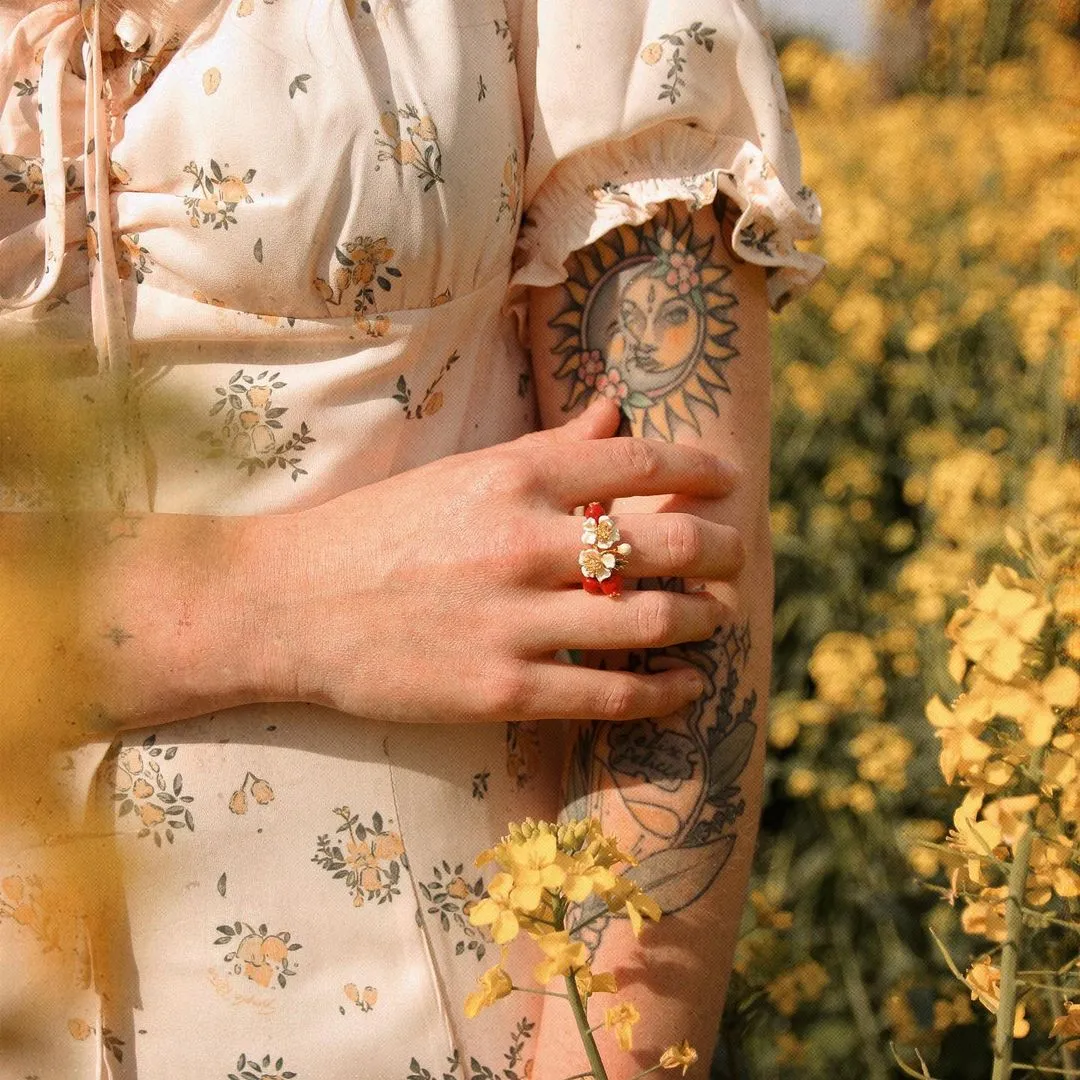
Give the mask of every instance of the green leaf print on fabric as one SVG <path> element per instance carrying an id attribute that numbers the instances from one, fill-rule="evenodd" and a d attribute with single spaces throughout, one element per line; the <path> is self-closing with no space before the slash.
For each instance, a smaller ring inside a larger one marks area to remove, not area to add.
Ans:
<path id="1" fill-rule="evenodd" d="M 301 456 L 309 445 L 316 441 L 306 422 L 286 437 L 282 418 L 289 410 L 273 398 L 274 392 L 285 388 L 287 384 L 279 378 L 280 373 L 266 370 L 253 377 L 240 368 L 231 378 L 226 387 L 215 387 L 217 399 L 209 410 L 210 417 L 220 417 L 218 430 L 202 430 L 195 438 L 207 444 L 206 457 L 210 459 L 229 457 L 237 459 L 237 469 L 247 469 L 248 475 L 277 466 L 283 471 L 289 471 L 294 482 L 308 471 L 301 466 Z"/>
<path id="2" fill-rule="evenodd" d="M 433 867 L 432 878 L 429 882 L 417 882 L 418 888 L 428 902 L 427 913 L 438 916 L 443 931 L 456 936 L 455 955 L 471 952 L 479 962 L 487 953 L 483 934 L 468 921 L 468 914 L 474 903 L 483 897 L 484 882 L 481 876 L 471 883 L 464 878 L 464 864 L 458 864 L 453 868 L 444 860 L 440 866 Z"/>
<path id="3" fill-rule="evenodd" d="M 684 71 L 688 61 L 688 55 L 683 49 L 692 44 L 700 46 L 711 53 L 715 44 L 716 28 L 704 26 L 699 20 L 684 28 L 661 35 L 658 41 L 651 42 L 640 52 L 640 59 L 649 66 L 656 65 L 663 59 L 669 47 L 671 51 L 668 61 L 667 79 L 658 95 L 658 100 L 665 100 L 674 106 L 680 98 L 685 85 Z"/>
<path id="4" fill-rule="evenodd" d="M 236 1071 L 228 1074 L 228 1080 L 293 1080 L 298 1074 L 285 1068 L 285 1063 L 282 1057 L 274 1059 L 268 1054 L 260 1058 L 241 1053 L 236 1063 Z"/>
<path id="5" fill-rule="evenodd" d="M 525 1047 L 535 1028 L 536 1024 L 523 1017 L 515 1026 L 511 1034 L 508 1047 L 504 1055 L 505 1065 L 497 1069 L 482 1063 L 475 1057 L 470 1057 L 468 1070 L 464 1064 L 458 1050 L 446 1059 L 447 1065 L 440 1075 L 420 1065 L 418 1058 L 413 1057 L 410 1062 L 410 1070 L 404 1080 L 526 1080 L 532 1070 L 531 1063 L 524 1061 Z"/>
<path id="6" fill-rule="evenodd" d="M 175 834 L 183 830 L 194 831 L 195 825 L 190 805 L 195 799 L 184 791 L 182 774 L 178 771 L 169 776 L 162 764 L 173 760 L 179 751 L 176 746 L 158 746 L 156 734 L 151 734 L 138 746 L 122 747 L 119 743 L 110 749 L 105 759 L 113 787 L 112 800 L 118 804 L 117 815 L 121 818 L 131 815 L 140 822 L 137 838 L 153 836 L 155 845 L 161 847 L 163 838 L 173 844 Z"/>
<path id="7" fill-rule="evenodd" d="M 400 834 L 386 828 L 382 815 L 377 811 L 371 816 L 371 825 L 365 825 L 346 805 L 333 811 L 343 822 L 336 830 L 333 840 L 328 833 L 318 836 L 312 861 L 345 883 L 352 895 L 354 907 L 361 907 L 367 902 L 388 903 L 401 894 L 399 886 L 402 869 L 408 870 L 408 861 Z"/>

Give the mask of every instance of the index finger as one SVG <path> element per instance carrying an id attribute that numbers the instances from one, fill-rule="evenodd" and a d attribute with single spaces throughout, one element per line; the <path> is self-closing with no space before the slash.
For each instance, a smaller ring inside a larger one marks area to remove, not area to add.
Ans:
<path id="1" fill-rule="evenodd" d="M 736 481 L 736 469 L 731 463 L 701 447 L 634 437 L 615 437 L 601 440 L 585 440 L 573 445 L 556 445 L 545 449 L 539 463 L 547 488 L 553 498 L 568 510 L 594 500 L 606 502 L 614 498 L 641 495 L 681 494 L 711 498 L 721 497 L 730 493 Z"/>

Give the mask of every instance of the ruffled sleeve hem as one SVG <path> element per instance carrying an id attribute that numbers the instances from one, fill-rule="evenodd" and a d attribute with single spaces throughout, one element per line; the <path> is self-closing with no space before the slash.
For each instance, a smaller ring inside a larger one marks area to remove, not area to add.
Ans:
<path id="1" fill-rule="evenodd" d="M 819 255 L 797 249 L 796 240 L 812 240 L 820 232 L 821 210 L 817 197 L 807 186 L 787 187 L 761 149 L 749 141 L 729 136 L 713 136 L 692 125 L 676 124 L 642 132 L 619 142 L 593 147 L 559 163 L 546 178 L 531 203 L 521 229 L 507 305 L 522 317 L 528 286 L 552 286 L 566 280 L 565 260 L 619 225 L 640 226 L 657 214 L 667 200 L 679 200 L 696 210 L 711 203 L 722 193 L 732 199 L 740 211 L 729 239 L 731 250 L 742 260 L 767 267 L 767 301 L 774 312 L 805 292 L 822 274 L 826 263 Z"/>

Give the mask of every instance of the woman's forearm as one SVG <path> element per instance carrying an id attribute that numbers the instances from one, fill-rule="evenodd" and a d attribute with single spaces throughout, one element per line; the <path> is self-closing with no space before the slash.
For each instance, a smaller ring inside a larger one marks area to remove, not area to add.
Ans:
<path id="1" fill-rule="evenodd" d="M 8 682 L 30 694 L 22 709 L 8 708 L 7 731 L 27 723 L 38 735 L 53 728 L 60 741 L 73 741 L 125 727 L 158 723 L 201 714 L 258 699 L 268 691 L 259 673 L 260 605 L 252 556 L 252 519 L 178 515 L 65 514 L 44 512 L 0 514 L 0 563 L 5 583 L 0 602 Z"/>

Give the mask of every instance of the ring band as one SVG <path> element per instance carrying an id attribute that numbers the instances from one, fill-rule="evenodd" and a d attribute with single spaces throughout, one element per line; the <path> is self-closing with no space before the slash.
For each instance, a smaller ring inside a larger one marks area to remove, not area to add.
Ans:
<path id="1" fill-rule="evenodd" d="M 602 504 L 594 501 L 586 505 L 581 542 L 583 546 L 579 554 L 578 564 L 582 575 L 582 586 L 588 593 L 615 596 L 622 594 L 623 573 L 632 547 L 622 540 L 617 526 L 611 517 L 606 513 Z"/>

